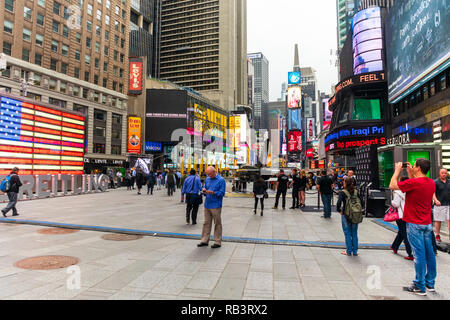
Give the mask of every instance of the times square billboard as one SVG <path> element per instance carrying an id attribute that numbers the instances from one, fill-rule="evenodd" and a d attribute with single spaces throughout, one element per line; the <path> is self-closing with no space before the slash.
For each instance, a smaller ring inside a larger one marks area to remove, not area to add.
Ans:
<path id="1" fill-rule="evenodd" d="M 449 35 L 450 25 L 450 0 L 411 0 L 409 1 L 396 1 L 386 18 L 386 38 L 387 72 L 389 91 L 389 102 L 394 104 L 441 72 L 450 65 L 450 39 Z"/>

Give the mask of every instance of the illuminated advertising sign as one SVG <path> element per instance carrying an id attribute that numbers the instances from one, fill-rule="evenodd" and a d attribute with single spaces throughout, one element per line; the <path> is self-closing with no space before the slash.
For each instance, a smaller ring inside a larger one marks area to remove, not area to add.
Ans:
<path id="1" fill-rule="evenodd" d="M 450 1 L 411 0 L 406 2 L 402 1 L 396 1 L 386 18 L 386 31 L 387 61 L 389 96 L 389 103 L 397 102 L 446 68 L 450 65 L 450 38 L 448 34 L 450 27 Z"/>
<path id="2" fill-rule="evenodd" d="M 324 99 L 322 100 L 323 108 L 323 113 L 324 117 L 323 122 L 323 130 L 325 130 L 329 128 L 331 124 L 332 117 L 333 111 L 332 113 L 329 109 L 329 99 Z"/>
<path id="3" fill-rule="evenodd" d="M 74 113 L 64 111 L 54 108 L 26 102 L 21 99 L 15 99 L 0 95 L 0 174 L 9 174 L 13 167 L 19 167 L 21 174 L 28 175 L 72 174 L 77 175 L 83 174 L 84 158 L 85 117 Z"/>
<path id="4" fill-rule="evenodd" d="M 138 58 L 129 58 L 130 62 L 129 63 L 129 92 L 127 92 L 131 95 L 138 95 L 142 94 L 143 86 L 143 63 L 142 59 Z"/>
<path id="5" fill-rule="evenodd" d="M 299 72 L 289 72 L 288 75 L 288 84 L 291 85 L 297 85 L 301 83 L 301 72 L 297 71 Z"/>
<path id="6" fill-rule="evenodd" d="M 288 152 L 301 152 L 302 150 L 302 132 L 300 131 L 290 131 L 288 134 Z"/>
<path id="7" fill-rule="evenodd" d="M 289 126 L 289 130 L 300 130 L 302 129 L 301 120 L 301 109 L 292 109 L 288 110 L 289 117 L 288 122 Z"/>
<path id="8" fill-rule="evenodd" d="M 307 136 L 307 142 L 312 142 L 314 139 L 316 135 L 315 132 L 316 132 L 315 127 L 315 123 L 314 118 L 307 118 L 306 124 Z"/>
<path id="9" fill-rule="evenodd" d="M 301 88 L 297 86 L 293 86 L 295 87 L 289 87 L 288 90 L 288 108 L 291 109 L 301 108 L 302 107 L 301 94 Z"/>
<path id="10" fill-rule="evenodd" d="M 382 146 L 386 145 L 386 138 L 382 137 L 383 138 L 363 139 L 352 139 L 340 142 L 341 141 L 337 141 L 335 144 L 335 149 L 339 149 L 340 150 L 358 148 L 366 146 L 375 145 Z"/>
<path id="11" fill-rule="evenodd" d="M 375 73 L 370 73 L 358 75 L 349 78 L 342 81 L 336 85 L 335 90 L 335 96 L 330 99 L 329 104 L 330 105 L 334 104 L 336 95 L 343 89 L 357 85 L 372 83 L 375 83 L 385 81 L 385 76 L 384 72 L 373 72 Z"/>
<path id="12" fill-rule="evenodd" d="M 128 153 L 135 154 L 140 154 L 141 152 L 141 119 L 138 117 L 129 117 L 128 122 Z"/>
<path id="13" fill-rule="evenodd" d="M 353 45 L 354 73 L 355 75 L 383 70 L 383 60 L 382 56 L 383 42 L 381 24 L 381 11 L 379 7 L 371 7 L 355 14 L 353 18 Z"/>
<path id="14" fill-rule="evenodd" d="M 348 139 L 366 138 L 367 137 L 379 135 L 384 135 L 385 129 L 383 125 L 373 125 L 375 126 L 358 127 L 343 129 L 333 132 L 329 134 L 325 137 L 325 144 L 327 145 L 337 140 Z"/>
<path id="15" fill-rule="evenodd" d="M 309 158 L 313 158 L 314 156 L 314 149 L 311 148 L 306 151 L 306 156 Z"/>
<path id="16" fill-rule="evenodd" d="M 162 150 L 162 143 L 158 142 L 147 142 L 146 140 L 145 145 L 145 151 L 148 152 L 161 152 Z"/>

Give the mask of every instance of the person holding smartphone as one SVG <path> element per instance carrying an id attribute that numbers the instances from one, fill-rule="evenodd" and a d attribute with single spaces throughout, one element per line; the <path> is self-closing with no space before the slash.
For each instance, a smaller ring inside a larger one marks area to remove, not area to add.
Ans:
<path id="1" fill-rule="evenodd" d="M 222 226 L 221 217 L 222 205 L 226 190 L 226 183 L 224 179 L 218 175 L 216 169 L 211 166 L 206 169 L 207 176 L 202 192 L 205 196 L 204 211 L 205 218 L 202 233 L 202 237 L 201 241 L 198 245 L 198 247 L 208 246 L 210 238 L 212 223 L 213 219 L 215 224 L 214 235 L 214 244 L 210 247 L 214 249 L 221 247 L 222 237 Z"/>

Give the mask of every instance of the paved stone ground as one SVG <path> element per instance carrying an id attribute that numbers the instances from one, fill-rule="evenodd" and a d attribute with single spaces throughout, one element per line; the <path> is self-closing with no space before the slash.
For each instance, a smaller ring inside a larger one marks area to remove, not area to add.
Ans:
<path id="1" fill-rule="evenodd" d="M 404 250 L 397 256 L 388 250 L 360 250 L 358 258 L 340 255 L 341 250 L 311 247 L 250 244 L 227 242 L 219 249 L 197 248 L 198 240 L 148 237 L 133 241 L 109 241 L 101 238 L 103 232 L 83 231 L 62 235 L 47 235 L 36 232 L 43 226 L 20 225 L 0 223 L 0 299 L 222 299 L 420 299 L 450 299 L 450 255 L 440 252 L 438 258 L 437 294 L 420 297 L 403 292 L 401 287 L 409 284 L 414 276 L 414 263 L 403 259 Z M 134 229 L 201 234 L 203 211 L 199 212 L 198 225 L 185 225 L 184 206 L 179 201 L 179 191 L 170 199 L 163 190 L 157 191 L 154 196 L 141 195 L 121 189 L 99 194 L 19 202 L 19 219 L 37 220 Z M 297 210 L 271 210 L 274 199 L 266 200 L 266 209 L 263 217 L 252 214 L 253 199 L 229 197 L 224 200 L 223 219 L 224 236 L 237 236 L 316 241 L 344 241 L 339 218 L 335 212 L 331 221 L 321 219 L 319 213 L 310 213 Z M 17 269 L 13 264 L 22 259 L 40 255 L 65 255 L 79 258 L 81 289 L 69 289 L 67 284 L 71 279 L 67 269 L 36 271 Z M 366 219 L 359 228 L 360 243 L 391 243 L 396 234 Z M 379 288 L 373 280 L 374 276 L 373 270 L 379 270 Z M 307 204 L 314 205 L 318 199 L 312 194 L 307 199 Z"/>

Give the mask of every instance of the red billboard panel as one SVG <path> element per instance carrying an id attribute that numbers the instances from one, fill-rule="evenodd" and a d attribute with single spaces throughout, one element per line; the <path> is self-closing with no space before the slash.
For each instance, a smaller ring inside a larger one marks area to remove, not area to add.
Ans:
<path id="1" fill-rule="evenodd" d="M 129 94 L 132 95 L 138 95 L 142 94 L 143 86 L 143 63 L 142 59 L 138 58 L 130 58 L 129 71 Z"/>
<path id="2" fill-rule="evenodd" d="M 290 131 L 288 134 L 288 152 L 301 152 L 302 150 L 302 132 L 300 131 Z"/>
<path id="3" fill-rule="evenodd" d="M 55 174 L 83 174 L 84 158 L 85 118 L 80 115 L 50 107 L 38 105 L 15 98 L 10 98 L 6 96 L 0 96 L 0 174 L 9 174 L 13 167 L 19 167 L 21 174 L 34 174 L 38 175 Z"/>

